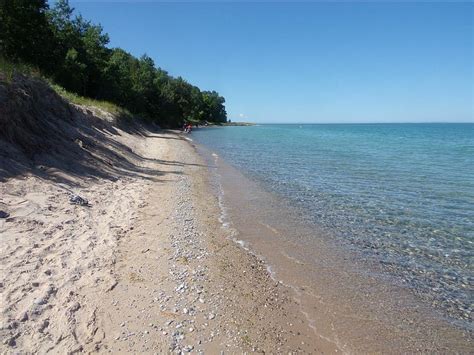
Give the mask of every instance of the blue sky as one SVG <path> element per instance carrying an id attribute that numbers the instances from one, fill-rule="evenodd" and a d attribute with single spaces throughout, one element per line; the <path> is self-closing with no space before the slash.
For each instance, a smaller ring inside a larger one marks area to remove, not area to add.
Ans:
<path id="1" fill-rule="evenodd" d="M 171 3 L 155 2 L 71 1 L 72 5 L 86 18 L 102 25 L 111 38 L 110 47 L 121 47 L 137 56 L 146 53 L 154 59 L 156 64 L 174 75 L 179 75 L 203 89 L 214 89 L 226 98 L 226 106 L 230 119 L 266 122 L 474 122 L 474 84 L 473 29 L 474 3 L 344 2 L 339 3 L 321 2 L 258 2 L 177 2 Z"/>

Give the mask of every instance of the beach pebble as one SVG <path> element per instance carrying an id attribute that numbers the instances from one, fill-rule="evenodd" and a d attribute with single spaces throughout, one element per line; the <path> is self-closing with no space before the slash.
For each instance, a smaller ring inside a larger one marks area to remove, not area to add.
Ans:
<path id="1" fill-rule="evenodd" d="M 4 211 L 0 210 L 0 218 L 7 218 L 11 215 L 10 214 Z"/>
<path id="2" fill-rule="evenodd" d="M 11 338 L 6 338 L 3 342 L 4 345 L 8 345 L 8 346 L 12 347 L 16 345 L 15 337 L 9 337 Z"/>
<path id="3" fill-rule="evenodd" d="M 46 319 L 39 325 L 38 330 L 40 333 L 43 333 L 45 329 L 49 326 L 49 319 Z"/>
<path id="4" fill-rule="evenodd" d="M 23 312 L 18 319 L 20 322 L 24 322 L 28 320 L 29 318 L 28 314 L 27 312 Z"/>
<path id="5" fill-rule="evenodd" d="M 183 351 L 188 352 L 192 351 L 194 348 L 194 346 L 190 345 L 186 346 L 183 348 Z"/>
<path id="6" fill-rule="evenodd" d="M 47 303 L 45 299 L 42 297 L 38 297 L 40 298 L 36 298 L 34 301 L 34 304 L 37 305 L 42 305 Z"/>

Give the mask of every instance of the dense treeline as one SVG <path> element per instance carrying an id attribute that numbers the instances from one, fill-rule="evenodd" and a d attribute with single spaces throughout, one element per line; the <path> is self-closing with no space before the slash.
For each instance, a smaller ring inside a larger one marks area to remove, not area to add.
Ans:
<path id="1" fill-rule="evenodd" d="M 180 77 L 174 78 L 165 71 L 156 67 L 152 59 L 144 55 L 138 59 L 120 48 L 108 49 L 109 37 L 100 25 L 93 24 L 79 15 L 75 15 L 67 0 L 60 0 L 50 8 L 45 0 L 0 0 L 0 54 L 10 61 L 28 63 L 38 68 L 48 77 L 69 91 L 91 98 L 110 101 L 164 126 L 177 126 L 188 120 L 222 122 L 226 122 L 225 100 L 214 91 L 202 91 L 197 87 L 190 84 Z"/>

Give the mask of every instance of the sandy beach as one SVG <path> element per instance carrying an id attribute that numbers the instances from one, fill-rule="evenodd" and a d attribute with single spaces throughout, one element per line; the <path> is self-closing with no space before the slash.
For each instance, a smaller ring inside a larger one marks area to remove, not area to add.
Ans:
<path id="1" fill-rule="evenodd" d="M 474 208 L 473 3 L 454 1 L 300 1 L 139 1 L 17 0 L 0 2 L 0 355 L 7 354 L 332 354 L 474 354 Z"/>
<path id="2" fill-rule="evenodd" d="M 270 277 L 263 262 L 227 238 L 218 220 L 219 213 L 216 197 L 209 191 L 207 167 L 182 135 L 176 132 L 151 131 L 143 128 L 138 134 L 125 131 L 104 120 L 100 129 L 108 137 L 89 138 L 88 146 L 75 142 L 95 157 L 87 163 L 96 170 L 110 168 L 107 178 L 84 171 L 82 175 L 58 164 L 53 168 L 38 165 L 30 171 L 5 177 L 0 184 L 0 209 L 8 213 L 10 217 L 0 219 L 1 247 L 1 353 L 48 352 L 62 353 L 85 352 L 129 352 L 142 353 L 177 351 L 239 352 L 252 351 L 279 352 L 337 352 L 335 345 L 316 336 L 308 326 L 288 290 Z M 89 206 L 71 204 L 69 197 L 74 194 L 88 200 Z M 76 108 L 90 119 L 98 120 L 88 109 Z M 4 174 L 10 167 L 5 158 L 1 163 Z M 53 159 L 46 153 L 42 159 Z"/>
<path id="3" fill-rule="evenodd" d="M 243 353 L 353 353 L 470 352 L 471 334 L 430 313 L 406 290 L 381 281 L 365 272 L 370 265 L 360 264 L 355 255 L 334 246 L 312 225 L 300 225 L 290 206 L 260 188 L 213 153 L 209 155 L 186 134 L 131 120 L 93 106 L 75 105 L 61 98 L 45 82 L 17 77 L 13 85 L 0 87 L 0 119 L 0 180 L 0 339 L 0 353 L 75 353 L 79 352 L 146 353 L 168 352 Z M 303 240 L 314 240 L 318 244 L 303 244 Z"/>
<path id="4" fill-rule="evenodd" d="M 130 121 L 96 107 L 74 105 L 61 98 L 43 82 L 19 77 L 13 85 L 0 87 L 0 118 L 7 131 L 0 131 L 0 298 L 0 353 L 75 353 L 79 352 L 146 353 L 168 352 L 223 353 L 409 353 L 413 352 L 470 353 L 471 334 L 430 313 L 407 291 L 383 282 L 356 268 L 355 260 L 343 249 L 333 250 L 317 229 L 296 224 L 290 208 L 226 165 L 217 154 L 208 155 L 186 133 L 162 130 L 151 124 Z M 297 244 L 306 235 L 318 244 Z M 8 125 L 6 119 L 12 119 L 17 125 Z"/>

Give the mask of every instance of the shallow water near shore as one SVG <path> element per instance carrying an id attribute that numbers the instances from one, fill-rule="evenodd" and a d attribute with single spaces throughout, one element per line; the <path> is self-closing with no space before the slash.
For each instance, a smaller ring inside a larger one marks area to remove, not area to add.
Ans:
<path id="1" fill-rule="evenodd" d="M 466 331 L 467 341 L 471 341 L 472 323 L 473 240 L 474 182 L 469 166 L 474 165 L 474 124 L 447 125 L 274 125 L 199 129 L 192 133 L 193 140 L 205 146 L 202 150 L 218 175 L 222 207 L 228 216 L 223 216 L 223 223 L 234 231 L 235 238 L 241 239 L 266 259 L 281 279 L 287 279 L 301 300 L 302 308 L 319 335 L 334 339 L 335 330 L 315 325 L 320 314 L 328 311 L 313 304 L 336 303 L 338 298 L 354 301 L 353 307 L 372 307 L 371 312 L 352 309 L 345 312 L 353 317 L 363 314 L 374 319 L 365 326 L 380 333 L 380 340 L 387 336 L 376 327 L 378 311 L 380 317 L 394 315 L 386 329 L 405 327 L 404 331 L 416 332 L 417 317 L 433 323 L 433 327 L 439 330 L 437 336 Z M 409 348 L 414 349 L 431 335 L 420 332 Z M 347 330 L 342 320 L 332 319 L 333 327 Z M 317 285 L 345 284 L 323 292 Z M 369 350 L 374 348 L 363 348 L 360 343 L 355 348 Z M 337 292 L 344 293 L 345 297 L 338 297 Z"/>

